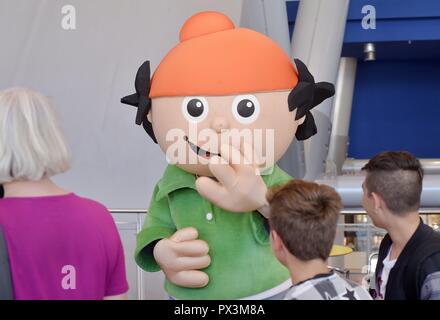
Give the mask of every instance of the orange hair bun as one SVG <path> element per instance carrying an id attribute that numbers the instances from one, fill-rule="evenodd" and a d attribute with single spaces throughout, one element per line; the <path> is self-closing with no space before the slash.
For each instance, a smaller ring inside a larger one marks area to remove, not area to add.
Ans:
<path id="1" fill-rule="evenodd" d="M 170 51 L 157 68 L 152 78 L 150 96 L 152 98 L 171 96 L 193 96 L 197 95 L 212 96 L 232 95 L 234 94 L 280 90 L 289 90 L 295 87 L 298 81 L 297 73 L 288 55 L 272 40 L 264 35 L 249 29 L 241 28 L 236 28 L 231 20 L 223 14 L 216 12 L 201 12 L 188 19 L 183 26 L 180 33 L 180 43 Z"/>
<path id="2" fill-rule="evenodd" d="M 220 13 L 216 12 L 202 12 L 193 16 L 186 21 L 181 29 L 180 34 L 180 42 L 184 41 L 212 33 L 234 29 L 235 26 L 231 19 L 224 15 Z"/>

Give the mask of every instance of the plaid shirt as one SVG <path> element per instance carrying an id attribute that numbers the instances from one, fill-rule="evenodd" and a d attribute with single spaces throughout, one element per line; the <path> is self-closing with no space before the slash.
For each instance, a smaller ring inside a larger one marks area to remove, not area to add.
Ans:
<path id="1" fill-rule="evenodd" d="M 318 275 L 311 279 L 302 282 L 294 286 L 289 290 L 284 299 L 287 300 L 371 300 L 372 298 L 364 288 L 346 279 L 345 279 L 334 273 Z"/>

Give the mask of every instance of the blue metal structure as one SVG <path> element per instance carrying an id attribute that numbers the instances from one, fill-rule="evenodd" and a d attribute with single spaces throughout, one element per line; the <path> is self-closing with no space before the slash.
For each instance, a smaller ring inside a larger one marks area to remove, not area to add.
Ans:
<path id="1" fill-rule="evenodd" d="M 358 57 L 358 64 L 349 135 L 350 136 L 349 157 L 360 159 L 370 158 L 375 153 L 386 150 L 407 150 L 422 158 L 440 158 L 440 142 L 436 143 L 436 138 L 440 136 L 440 9 L 440 0 L 351 0 L 348 16 L 342 56 Z M 361 22 L 365 15 L 361 9 L 368 5 L 374 7 L 376 15 L 376 29 L 364 29 Z M 376 61 L 363 62 L 363 49 L 365 43 L 375 43 L 376 51 Z M 293 30 L 299 2 L 287 2 L 289 24 L 291 35 Z"/>

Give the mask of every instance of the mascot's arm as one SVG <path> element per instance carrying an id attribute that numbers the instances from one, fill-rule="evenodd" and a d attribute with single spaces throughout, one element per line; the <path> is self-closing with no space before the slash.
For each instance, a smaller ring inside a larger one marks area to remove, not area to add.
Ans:
<path id="1" fill-rule="evenodd" d="M 137 236 L 137 243 L 135 253 L 135 261 L 144 270 L 152 272 L 161 270 L 159 266 L 155 260 L 153 254 L 154 247 L 158 240 L 169 237 L 175 233 L 176 228 L 172 220 L 167 197 L 164 197 L 158 201 L 156 201 L 156 196 L 159 188 L 156 185 L 152 198 L 149 210 L 147 215 L 141 232 Z"/>

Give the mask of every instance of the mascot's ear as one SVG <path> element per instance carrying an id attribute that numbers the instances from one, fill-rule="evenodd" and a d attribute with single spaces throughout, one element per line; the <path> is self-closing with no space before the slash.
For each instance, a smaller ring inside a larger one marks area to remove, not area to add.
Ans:
<path id="1" fill-rule="evenodd" d="M 334 85 L 327 82 L 322 82 L 316 83 L 313 76 L 302 61 L 298 59 L 294 59 L 298 72 L 298 83 L 289 94 L 288 101 L 289 109 L 290 111 L 297 110 L 295 120 L 301 119 L 302 117 L 306 116 L 305 122 L 300 126 L 299 126 L 296 134 L 297 140 L 304 140 L 316 134 L 317 130 L 313 116 L 310 110 L 328 98 L 333 96 L 335 92 Z"/>
<path id="2" fill-rule="evenodd" d="M 147 116 L 151 108 L 151 99 L 149 98 L 150 90 L 150 61 L 145 61 L 138 70 L 135 81 L 135 85 L 136 93 L 125 97 L 121 99 L 121 103 L 133 106 L 138 108 L 135 121 L 137 125 L 143 125 L 145 130 L 153 140 L 156 143 L 158 143 L 153 131 L 152 124 L 148 121 Z"/>

